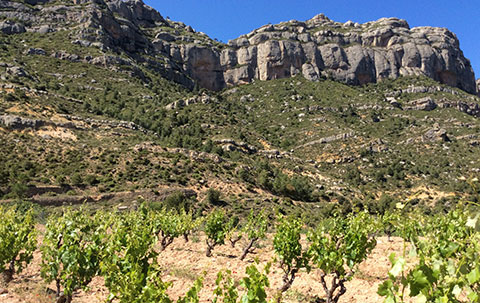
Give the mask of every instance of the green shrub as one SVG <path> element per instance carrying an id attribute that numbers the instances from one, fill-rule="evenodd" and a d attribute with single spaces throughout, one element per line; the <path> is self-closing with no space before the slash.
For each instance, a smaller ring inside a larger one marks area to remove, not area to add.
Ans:
<path id="1" fill-rule="evenodd" d="M 212 188 L 209 188 L 207 192 L 206 198 L 206 202 L 209 204 L 214 205 L 219 205 L 221 201 L 220 197 L 221 195 L 220 191 L 216 190 Z"/>
<path id="2" fill-rule="evenodd" d="M 191 206 L 191 203 L 186 196 L 184 192 L 180 191 L 175 191 L 166 198 L 163 202 L 163 203 L 167 210 L 174 209 L 178 211 L 182 209 L 189 210 Z"/>

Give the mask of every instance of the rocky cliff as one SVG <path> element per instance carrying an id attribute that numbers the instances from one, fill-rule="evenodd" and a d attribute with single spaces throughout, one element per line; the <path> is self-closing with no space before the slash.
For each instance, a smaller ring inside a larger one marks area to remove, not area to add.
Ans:
<path id="1" fill-rule="evenodd" d="M 386 18 L 362 24 L 352 22 L 342 23 L 335 22 L 320 14 L 304 22 L 292 21 L 262 27 L 225 44 L 218 42 L 182 23 L 164 19 L 158 12 L 147 6 L 140 0 L 25 0 L 21 1 L 0 1 L 0 30 L 5 34 L 20 34 L 26 31 L 45 35 L 54 31 L 70 31 L 68 43 L 73 43 L 88 47 L 96 47 L 107 53 L 127 54 L 132 65 L 142 64 L 172 80 L 191 88 L 197 84 L 210 90 L 219 90 L 227 86 L 248 83 L 255 79 L 266 80 L 289 77 L 300 74 L 313 81 L 323 78 L 329 78 L 354 85 L 376 82 L 388 78 L 413 75 L 424 75 L 445 84 L 473 93 L 477 92 L 477 84 L 469 60 L 464 57 L 455 34 L 444 28 L 423 27 L 411 28 L 405 20 L 394 18 Z"/>
<path id="2" fill-rule="evenodd" d="M 474 74 L 469 61 L 464 56 L 459 46 L 459 42 L 455 35 L 447 29 L 428 27 L 410 28 L 406 21 L 395 18 L 384 18 L 377 21 L 361 24 L 350 22 L 344 24 L 332 21 L 323 15 L 318 15 L 305 22 L 292 21 L 275 25 L 268 25 L 256 30 L 251 33 L 229 42 L 230 48 L 222 52 L 222 65 L 225 71 L 226 84 L 236 84 L 243 81 L 249 81 L 253 78 L 264 80 L 287 77 L 301 73 L 308 79 L 315 80 L 322 76 L 355 85 L 374 82 L 387 78 L 398 78 L 399 76 L 424 75 L 445 84 L 459 88 L 472 93 L 476 91 Z"/>

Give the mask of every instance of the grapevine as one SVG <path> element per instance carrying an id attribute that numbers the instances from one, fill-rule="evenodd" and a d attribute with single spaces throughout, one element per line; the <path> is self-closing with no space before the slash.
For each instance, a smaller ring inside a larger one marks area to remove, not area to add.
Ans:
<path id="1" fill-rule="evenodd" d="M 33 211 L 29 209 L 26 213 L 22 213 L 12 208 L 6 209 L 0 206 L 0 212 L 3 216 L 0 225 L 0 272 L 3 277 L 4 283 L 7 284 L 13 279 L 14 274 L 19 273 L 30 263 L 33 257 L 33 253 L 36 248 L 36 234 L 34 224 Z"/>
<path id="2" fill-rule="evenodd" d="M 61 217 L 55 216 L 50 217 L 47 223 L 45 235 L 41 249 L 42 255 L 41 273 L 46 282 L 56 281 L 56 295 L 59 301 L 71 302 L 73 292 L 79 288 L 86 288 L 91 280 L 98 274 L 101 259 L 100 258 L 103 248 L 106 225 L 99 223 L 109 221 L 100 214 L 93 218 L 86 215 L 81 211 L 66 211 Z M 63 286 L 63 293 L 60 291 Z"/>
<path id="3" fill-rule="evenodd" d="M 290 288 L 294 281 L 296 275 L 300 269 L 304 268 L 309 269 L 309 260 L 308 253 L 304 251 L 300 242 L 303 223 L 297 219 L 287 217 L 283 217 L 279 219 L 276 233 L 273 242 L 273 246 L 276 253 L 280 260 L 280 266 L 284 273 L 282 279 L 284 284 L 278 289 L 277 302 L 281 302 L 282 294 Z"/>
<path id="4" fill-rule="evenodd" d="M 215 246 L 219 245 L 224 244 L 225 239 L 227 230 L 226 232 L 225 226 L 227 225 L 227 220 L 226 216 L 224 212 L 220 210 L 215 210 L 209 214 L 206 219 L 205 224 L 205 232 L 207 237 L 206 241 L 207 247 L 206 254 L 207 258 L 212 256 L 212 251 Z"/>
<path id="5" fill-rule="evenodd" d="M 248 242 L 246 246 L 243 251 L 242 255 L 240 256 L 240 260 L 244 260 L 248 253 L 252 253 L 254 250 L 254 245 L 256 241 L 265 237 L 266 230 L 268 225 L 267 218 L 263 211 L 259 213 L 256 213 L 252 210 L 249 215 L 245 226 L 244 231 L 248 238 Z"/>
<path id="6" fill-rule="evenodd" d="M 352 278 L 355 273 L 357 265 L 365 260 L 368 255 L 376 245 L 376 241 L 372 236 L 372 228 L 373 224 L 369 225 L 368 222 L 374 220 L 365 213 L 360 213 L 356 215 L 350 215 L 346 218 L 335 218 L 330 229 L 326 230 L 324 228 L 311 231 L 308 235 L 308 239 L 310 243 L 309 252 L 312 262 L 321 271 L 320 278 L 322 286 L 326 294 L 326 303 L 336 303 L 339 299 L 346 291 L 345 283 Z M 331 276 L 331 286 L 327 285 L 327 277 Z"/>

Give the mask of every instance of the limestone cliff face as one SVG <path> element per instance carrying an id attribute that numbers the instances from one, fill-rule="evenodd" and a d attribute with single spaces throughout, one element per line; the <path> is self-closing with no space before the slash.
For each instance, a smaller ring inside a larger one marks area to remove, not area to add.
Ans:
<path id="1" fill-rule="evenodd" d="M 266 80 L 287 77 L 301 73 L 308 79 L 315 80 L 322 76 L 355 85 L 378 81 L 387 78 L 412 75 L 424 75 L 451 86 L 458 87 L 469 92 L 475 92 L 476 88 L 474 74 L 469 60 L 465 58 L 459 46 L 459 42 L 455 35 L 446 29 L 429 27 L 410 28 L 406 21 L 394 18 L 386 18 L 364 24 L 349 22 L 343 24 L 332 21 L 323 15 L 319 15 L 305 22 L 292 21 L 276 25 L 265 26 L 239 38 L 229 42 L 229 49 L 223 51 L 222 58 L 226 82 L 233 85 L 255 79 Z"/>
<path id="2" fill-rule="evenodd" d="M 457 37 L 447 29 L 428 27 L 410 28 L 406 21 L 395 18 L 386 18 L 363 24 L 350 22 L 340 23 L 332 21 L 322 14 L 304 22 L 292 21 L 262 27 L 225 44 L 213 40 L 203 33 L 197 32 L 185 24 L 164 19 L 158 12 L 147 6 L 140 0 L 66 0 L 62 1 L 44 0 L 25 0 L 21 1 L 1 1 L 0 6 L 0 15 L 5 21 L 0 22 L 0 30 L 5 34 L 18 34 L 29 31 L 45 34 L 53 31 L 70 30 L 72 39 L 64 43 L 74 43 L 88 47 L 97 47 L 105 51 L 127 52 L 133 64 L 146 66 L 170 79 L 191 88 L 197 84 L 210 90 L 219 90 L 229 86 L 251 82 L 255 79 L 266 80 L 289 77 L 300 74 L 313 81 L 323 78 L 330 78 L 350 84 L 357 85 L 410 75 L 424 75 L 443 83 L 473 93 L 477 93 L 477 85 L 471 65 L 461 51 Z"/>

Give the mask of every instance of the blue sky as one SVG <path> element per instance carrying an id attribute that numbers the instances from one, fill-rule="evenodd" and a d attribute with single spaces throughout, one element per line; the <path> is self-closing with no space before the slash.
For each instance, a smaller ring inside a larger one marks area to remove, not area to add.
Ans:
<path id="1" fill-rule="evenodd" d="M 424 26 L 446 27 L 455 33 L 460 41 L 460 45 L 466 57 L 470 59 L 476 75 L 480 78 L 480 0 L 474 0 L 383 0 L 334 0 L 289 0 L 176 0 L 172 1 L 156 0 L 144 0 L 145 3 L 155 8 L 164 16 L 176 21 L 181 21 L 199 31 L 205 32 L 211 37 L 226 42 L 259 27 L 268 23 L 274 24 L 293 19 L 304 21 L 319 13 L 323 13 L 332 20 L 342 22 L 350 20 L 362 23 L 378 19 L 382 17 L 398 17 L 407 20 L 411 27 Z"/>

